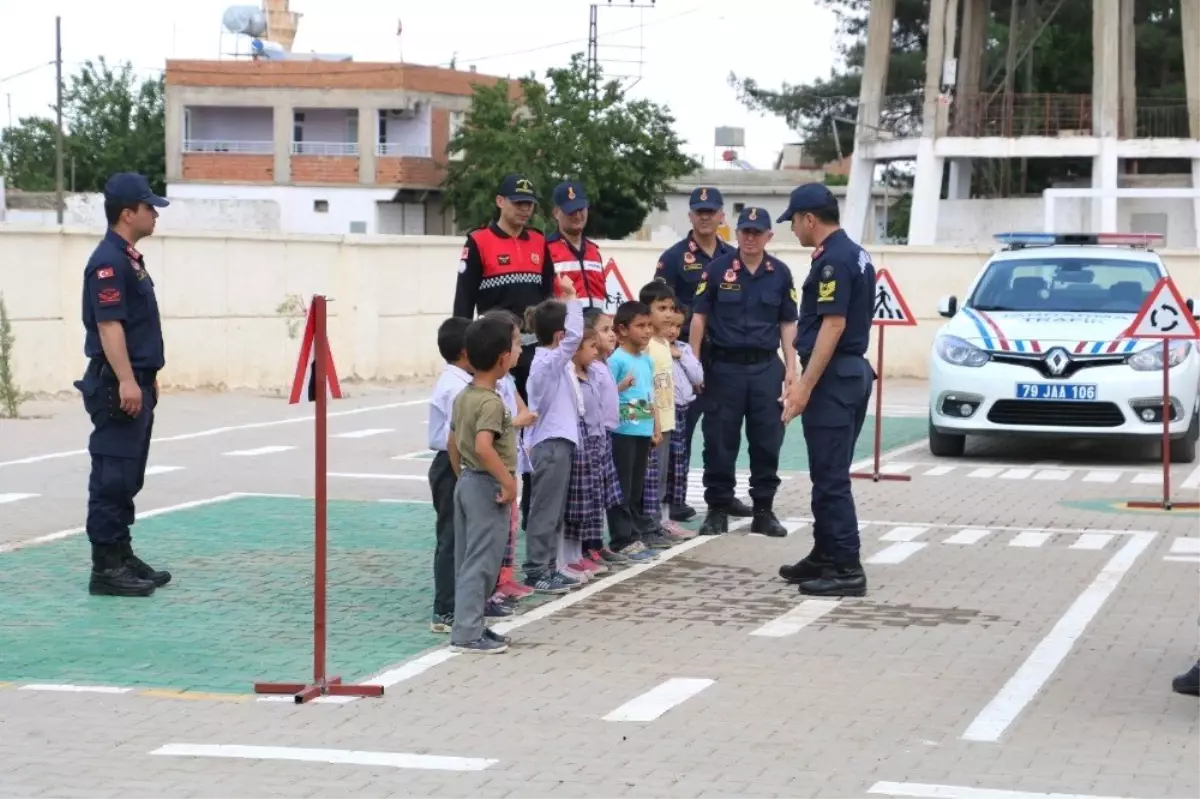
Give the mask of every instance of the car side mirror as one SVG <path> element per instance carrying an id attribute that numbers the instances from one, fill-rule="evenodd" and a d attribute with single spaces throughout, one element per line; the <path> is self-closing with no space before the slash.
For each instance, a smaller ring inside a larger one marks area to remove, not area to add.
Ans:
<path id="1" fill-rule="evenodd" d="M 940 316 L 947 318 L 951 318 L 957 313 L 957 298 L 953 295 L 941 297 L 938 306 L 938 312 Z"/>

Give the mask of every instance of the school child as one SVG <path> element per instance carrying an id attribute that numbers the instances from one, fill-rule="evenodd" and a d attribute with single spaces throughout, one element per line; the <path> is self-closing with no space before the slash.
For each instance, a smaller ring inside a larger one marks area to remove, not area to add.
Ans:
<path id="1" fill-rule="evenodd" d="M 547 299 L 532 310 L 530 322 L 539 343 L 530 368 L 527 386 L 528 406 L 538 416 L 524 435 L 532 469 L 529 515 L 526 530 L 525 584 L 539 593 L 562 594 L 580 585 L 579 581 L 561 572 L 557 557 L 562 532 L 572 463 L 578 440 L 579 397 L 568 370 L 581 341 L 583 330 L 582 306 L 569 277 L 563 276 L 557 281 L 563 301 Z"/>
<path id="2" fill-rule="evenodd" d="M 704 375 L 702 366 L 689 344 L 677 339 L 687 314 L 677 305 L 674 321 L 667 329 L 666 336 L 673 360 L 676 420 L 686 419 L 691 404 L 696 401 L 698 392 L 703 390 Z M 695 518 L 696 511 L 687 504 L 687 496 L 689 465 L 687 455 L 686 425 L 678 424 L 671 436 L 667 485 L 670 519 L 680 523 Z"/>
<path id="3" fill-rule="evenodd" d="M 665 332 L 674 319 L 676 300 L 673 289 L 662 280 L 654 280 L 642 287 L 638 299 L 650 308 L 652 325 L 654 332 L 647 350 L 653 364 L 653 399 L 659 418 L 662 441 L 653 448 L 648 460 L 648 470 L 643 490 L 643 511 L 655 524 L 655 530 L 643 538 L 643 543 L 652 548 L 666 548 L 679 541 L 694 537 L 697 533 L 685 529 L 672 520 L 663 520 L 669 460 L 670 440 L 675 428 L 674 371 L 670 348 L 665 339 Z"/>
<path id="4" fill-rule="evenodd" d="M 657 523 L 644 514 L 642 498 L 650 449 L 659 444 L 662 436 L 653 391 L 653 364 L 647 350 L 653 333 L 650 308 L 641 302 L 632 301 L 621 304 L 614 317 L 614 327 L 620 345 L 607 360 L 619 393 L 619 422 L 612 436 L 613 455 L 622 497 L 622 502 L 608 510 L 611 550 L 629 557 L 647 550 L 646 537 L 657 536 Z"/>
<path id="5" fill-rule="evenodd" d="M 456 567 L 454 617 L 451 633 L 451 649 L 460 653 L 491 654 L 505 651 L 511 640 L 486 628 L 485 609 L 498 579 L 502 557 L 509 534 L 512 506 L 516 499 L 516 437 L 511 416 L 497 390 L 497 382 L 507 374 L 513 362 L 513 326 L 497 318 L 480 318 L 470 324 L 464 335 L 465 347 L 474 375 L 470 385 L 462 389 L 453 404 L 449 450 L 450 463 L 458 477 L 455 493 L 455 553 Z"/>
<path id="6" fill-rule="evenodd" d="M 492 599 L 496 602 L 513 602 L 532 594 L 533 590 L 515 579 L 514 571 L 519 513 L 519 504 L 514 502 L 509 534 L 496 591 Z M 498 392 L 513 418 L 514 426 L 517 430 L 518 452 L 518 475 L 529 474 L 528 460 L 523 441 L 524 431 L 536 417 L 528 408 L 517 390 L 513 374 L 509 374 L 497 383 Z M 516 315 L 504 309 L 494 309 L 483 313 L 483 317 L 499 318 L 511 323 L 516 331 L 514 335 L 514 359 L 520 358 L 520 321 Z"/>
<path id="7" fill-rule="evenodd" d="M 436 537 L 433 569 L 434 573 L 434 601 L 430 629 L 436 633 L 449 633 L 453 624 L 455 577 L 454 495 L 457 479 L 447 450 L 453 404 L 458 395 L 472 380 L 471 368 L 465 348 L 465 334 L 471 320 L 451 316 L 439 326 L 437 337 L 439 353 L 446 363 L 429 399 L 428 418 L 428 447 L 435 452 L 428 476 L 436 519 L 435 525 Z"/>

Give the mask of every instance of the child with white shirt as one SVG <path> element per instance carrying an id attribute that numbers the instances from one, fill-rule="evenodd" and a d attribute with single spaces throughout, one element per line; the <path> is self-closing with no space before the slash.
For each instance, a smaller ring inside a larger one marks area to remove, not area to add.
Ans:
<path id="1" fill-rule="evenodd" d="M 697 392 L 703 390 L 704 376 L 703 368 L 689 344 L 677 340 L 686 316 L 682 309 L 677 307 L 673 323 L 666 328 L 665 335 L 673 359 L 674 381 L 674 399 L 677 419 L 686 419 L 688 410 L 697 397 Z M 686 426 L 681 424 L 671 433 L 667 475 L 667 492 L 670 508 L 670 519 L 680 523 L 694 518 L 697 512 L 687 504 L 687 496 L 689 465 L 687 457 Z"/>
<path id="2" fill-rule="evenodd" d="M 524 436 L 532 469 L 529 517 L 526 528 L 525 584 L 539 593 L 562 594 L 579 585 L 579 581 L 561 572 L 557 558 L 566 506 L 571 467 L 579 437 L 578 426 L 580 399 L 569 368 L 582 339 L 583 327 L 582 307 L 570 277 L 561 277 L 558 284 L 563 301 L 547 300 L 533 309 L 529 320 L 539 343 L 529 370 L 527 393 L 529 409 L 538 416 Z"/>

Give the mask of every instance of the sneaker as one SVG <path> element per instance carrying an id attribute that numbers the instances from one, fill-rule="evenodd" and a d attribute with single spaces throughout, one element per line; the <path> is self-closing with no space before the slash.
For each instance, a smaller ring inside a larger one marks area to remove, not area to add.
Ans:
<path id="1" fill-rule="evenodd" d="M 696 532 L 683 527 L 675 521 L 668 521 L 663 523 L 663 529 L 667 538 L 683 541 L 696 537 Z"/>
<path id="2" fill-rule="evenodd" d="M 657 532 L 643 535 L 642 542 L 645 546 L 651 549 L 668 549 L 678 542 L 672 541 L 665 536 Z"/>
<path id="3" fill-rule="evenodd" d="M 522 599 L 533 593 L 533 589 L 512 580 L 509 580 L 501 583 L 497 590 L 497 594 L 503 595 L 509 601 L 513 601 Z"/>
<path id="4" fill-rule="evenodd" d="M 451 632 L 453 626 L 454 618 L 452 613 L 448 614 L 434 614 L 431 619 L 430 626 L 431 631 L 435 633 L 447 634 Z"/>
<path id="5" fill-rule="evenodd" d="M 586 572 L 593 577 L 603 572 L 607 572 L 607 568 L 598 563 L 588 556 L 585 555 L 575 562 L 569 565 L 573 570 Z"/>
<path id="6" fill-rule="evenodd" d="M 456 644 L 452 643 L 450 647 L 451 651 L 467 654 L 498 654 L 506 651 L 508 647 L 507 643 L 495 640 L 489 636 L 481 635 L 478 639 L 466 644 Z"/>
<path id="7" fill-rule="evenodd" d="M 592 551 L 584 555 L 584 561 L 594 573 L 599 574 L 607 573 L 610 570 L 598 551 Z"/>
<path id="8" fill-rule="evenodd" d="M 485 606 L 485 619 L 497 619 L 510 617 L 514 615 L 514 610 L 506 605 L 501 601 L 493 600 L 488 601 Z"/>
<path id="9" fill-rule="evenodd" d="M 658 555 L 649 549 L 640 541 L 636 541 L 618 552 L 629 560 L 627 561 L 638 563 L 656 559 Z"/>
<path id="10" fill-rule="evenodd" d="M 525 578 L 525 585 L 531 588 L 534 592 L 542 594 L 551 594 L 558 595 L 568 593 L 570 589 L 568 585 L 559 582 L 553 579 L 555 575 L 532 575 Z"/>
<path id="11" fill-rule="evenodd" d="M 569 590 L 577 587 L 581 585 L 581 581 L 575 579 L 569 575 L 564 573 L 560 570 L 549 577 L 554 584 L 564 587 Z"/>
<path id="12" fill-rule="evenodd" d="M 610 566 L 623 564 L 628 562 L 629 558 L 625 555 L 613 551 L 606 547 L 595 552 L 594 554 L 598 555 L 599 559 Z"/>
<path id="13" fill-rule="evenodd" d="M 591 573 L 585 569 L 583 570 L 577 569 L 574 564 L 562 566 L 559 570 L 559 574 L 574 581 L 579 585 L 584 584 L 590 581 L 592 577 Z"/>
<path id="14" fill-rule="evenodd" d="M 512 639 L 508 636 L 496 632 L 489 628 L 486 627 L 482 636 L 496 642 L 506 645 L 512 644 Z"/>

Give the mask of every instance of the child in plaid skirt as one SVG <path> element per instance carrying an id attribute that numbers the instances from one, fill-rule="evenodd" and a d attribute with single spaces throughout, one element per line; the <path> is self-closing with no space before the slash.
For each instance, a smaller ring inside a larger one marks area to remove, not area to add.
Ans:
<path id="1" fill-rule="evenodd" d="M 690 407 L 697 399 L 697 393 L 703 389 L 704 374 L 702 366 L 688 343 L 677 340 L 686 315 L 681 308 L 676 309 L 676 324 L 667 329 L 666 338 L 670 346 L 673 360 L 675 401 L 677 418 L 686 419 Z M 687 504 L 687 487 L 689 467 L 687 453 L 686 425 L 677 425 L 671 436 L 669 458 L 668 487 L 667 494 L 670 505 L 670 519 L 679 522 L 687 521 L 695 517 L 696 511 Z"/>

